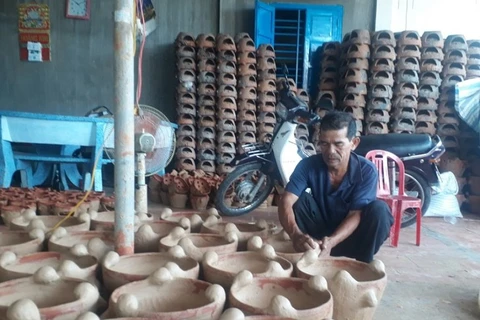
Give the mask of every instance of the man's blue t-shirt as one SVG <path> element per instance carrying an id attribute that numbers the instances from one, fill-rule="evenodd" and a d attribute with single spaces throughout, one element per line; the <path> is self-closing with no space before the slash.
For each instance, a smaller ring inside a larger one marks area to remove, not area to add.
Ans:
<path id="1" fill-rule="evenodd" d="M 378 172 L 373 163 L 361 156 L 351 153 L 347 172 L 340 185 L 336 190 L 332 190 L 327 165 L 320 154 L 315 155 L 301 160 L 292 174 L 285 190 L 299 196 L 308 188 L 311 188 L 311 193 L 321 212 L 331 217 L 331 223 L 336 225 L 342 222 L 350 211 L 355 210 L 361 210 L 367 205 L 376 199 L 377 182 Z"/>

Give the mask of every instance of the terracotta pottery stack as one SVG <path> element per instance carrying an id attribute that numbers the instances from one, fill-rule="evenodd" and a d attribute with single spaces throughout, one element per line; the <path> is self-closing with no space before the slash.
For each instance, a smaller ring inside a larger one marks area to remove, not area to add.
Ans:
<path id="1" fill-rule="evenodd" d="M 239 94 L 237 104 L 238 111 L 236 123 L 231 124 L 236 131 L 239 143 L 236 147 L 232 145 L 233 149 L 232 152 L 244 152 L 240 145 L 250 142 L 256 142 L 255 134 L 257 129 L 256 123 L 257 119 L 256 112 L 257 86 L 257 80 L 256 51 L 255 44 L 251 37 L 246 33 L 238 34 L 236 43 L 238 64 L 237 67 L 237 73 L 239 78 L 238 85 Z"/>
<path id="2" fill-rule="evenodd" d="M 437 117 L 436 112 L 438 109 L 438 100 L 440 96 L 441 86 L 441 72 L 443 68 L 443 64 L 444 56 L 443 52 L 444 40 L 441 32 L 437 31 L 427 31 L 422 34 L 421 70 L 419 82 L 419 92 L 417 116 L 416 129 L 416 133 L 423 133 L 433 135 L 437 132 Z"/>
<path id="3" fill-rule="evenodd" d="M 458 140 L 460 132 L 459 128 L 460 121 L 454 107 L 455 91 L 455 84 L 464 81 L 466 76 L 467 53 L 468 47 L 466 39 L 463 35 L 450 35 L 445 39 L 444 48 L 444 54 L 445 56 L 443 65 L 440 104 L 438 111 L 438 128 L 437 132 L 440 136 L 447 150 L 458 155 L 460 146 Z"/>
<path id="4" fill-rule="evenodd" d="M 188 207 L 197 210 L 205 210 L 210 201 L 214 199 L 214 194 L 223 178 L 216 174 L 211 174 L 200 169 L 197 169 L 192 172 L 184 170 L 179 172 L 175 170 L 162 176 L 155 177 L 156 187 L 158 194 L 157 198 L 158 202 L 176 209 L 184 209 Z"/>
<path id="5" fill-rule="evenodd" d="M 468 40 L 467 43 L 468 43 L 467 60 L 467 66 L 466 70 L 467 78 L 465 79 L 470 79 L 479 78 L 480 76 L 480 40 Z"/>
<path id="6" fill-rule="evenodd" d="M 341 100 L 338 104 L 342 111 L 351 113 L 357 121 L 357 135 L 362 135 L 363 131 L 363 122 L 365 119 L 365 112 L 368 81 L 369 60 L 371 56 L 371 51 L 370 47 L 371 41 L 370 32 L 367 30 L 356 29 L 349 34 L 348 39 L 345 43 L 343 52 L 347 61 L 345 68 L 341 69 L 339 85 L 345 89 L 341 94 Z"/>
<path id="7" fill-rule="evenodd" d="M 318 90 L 318 94 L 313 105 L 314 112 L 321 117 L 323 117 L 325 113 L 335 108 L 337 103 L 335 94 L 338 84 L 340 65 L 341 44 L 338 42 L 325 42 L 322 47 L 321 53 L 321 69 Z"/>
<path id="8" fill-rule="evenodd" d="M 396 54 L 395 50 L 396 44 L 396 40 L 393 32 L 388 30 L 382 30 L 374 33 L 372 39 L 372 57 L 370 67 L 371 76 L 369 82 L 370 87 L 369 90 L 366 114 L 365 135 L 376 134 L 385 134 L 389 132 L 388 125 L 390 121 L 391 103 L 394 81 L 393 75 L 395 71 L 394 62 L 396 59 Z M 400 77 L 398 80 L 403 81 L 404 77 Z"/>
<path id="9" fill-rule="evenodd" d="M 237 86 L 238 82 L 237 77 L 237 63 L 239 62 L 236 56 L 237 49 L 234 38 L 230 35 L 220 34 L 217 37 L 217 76 L 218 92 L 217 109 L 216 164 L 216 172 L 220 175 L 229 174 L 234 168 L 229 164 L 233 159 L 235 152 L 235 148 L 237 141 L 235 130 L 231 130 L 231 128 L 225 128 L 225 122 L 234 123 L 237 119 L 237 106 L 236 101 L 238 97 Z"/>
<path id="10" fill-rule="evenodd" d="M 421 50 L 422 43 L 421 38 L 418 32 L 413 30 L 407 30 L 398 34 L 396 51 L 397 55 L 395 84 L 393 92 L 394 97 L 391 115 L 391 131 L 395 133 L 415 133 L 416 115 L 418 107 L 418 90 L 420 66 Z"/>
<path id="11" fill-rule="evenodd" d="M 215 96 L 218 91 L 216 71 L 217 67 L 216 56 L 216 37 L 212 34 L 199 34 L 196 39 L 197 49 L 197 56 L 198 70 L 197 83 L 199 95 L 198 100 L 198 113 L 196 139 L 197 137 L 197 167 L 206 172 L 215 173 L 215 152 L 216 124 L 215 109 L 216 101 Z"/>
<path id="12" fill-rule="evenodd" d="M 238 52 L 237 53 L 237 70 L 239 77 L 237 84 L 238 97 L 237 104 L 237 118 L 238 122 L 233 121 L 231 125 L 234 129 L 235 134 L 237 138 L 235 152 L 242 153 L 241 145 L 249 143 L 255 143 L 256 139 L 255 132 L 251 131 L 253 128 L 248 131 L 240 132 L 240 126 L 244 127 L 244 122 L 247 117 L 253 118 L 256 109 L 257 89 L 256 67 L 257 59 L 254 43 L 249 34 L 245 33 L 238 33 L 235 38 Z"/>
<path id="13" fill-rule="evenodd" d="M 322 47 L 321 53 L 321 68 L 318 89 L 318 93 L 316 98 L 312 105 L 313 112 L 322 117 L 329 111 L 334 110 L 337 104 L 336 97 L 336 92 L 338 84 L 340 65 L 340 60 L 341 44 L 338 42 L 325 42 Z M 318 141 L 320 124 L 316 124 L 313 129 L 313 133 L 310 140 L 313 144 L 317 152 L 319 151 Z"/>
<path id="14" fill-rule="evenodd" d="M 197 75 L 196 54 L 196 47 L 195 38 L 190 34 L 182 32 L 177 35 L 175 43 L 177 62 L 177 76 L 178 82 L 176 90 L 177 106 L 177 122 L 179 127 L 176 133 L 177 137 L 176 152 L 176 160 L 175 167 L 179 170 L 195 170 L 195 138 L 197 110 L 196 106 L 197 102 L 197 92 L 196 79 Z"/>
<path id="15" fill-rule="evenodd" d="M 270 142 L 273 136 L 273 132 L 277 122 L 275 111 L 277 100 L 275 91 L 276 87 L 276 72 L 277 68 L 276 63 L 276 54 L 272 45 L 266 44 L 261 44 L 257 50 L 257 89 L 258 93 L 257 102 L 257 141 L 261 143 L 266 143 Z"/>

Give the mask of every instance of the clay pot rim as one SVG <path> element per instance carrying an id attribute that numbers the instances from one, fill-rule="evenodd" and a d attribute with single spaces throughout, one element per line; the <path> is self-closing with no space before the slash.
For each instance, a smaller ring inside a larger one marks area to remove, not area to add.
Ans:
<path id="1" fill-rule="evenodd" d="M 222 248 L 224 247 L 235 246 L 236 249 L 238 245 L 238 241 L 229 242 L 225 235 L 209 233 L 194 232 L 196 233 L 187 233 L 182 237 L 180 239 L 176 239 L 170 243 L 167 241 L 171 240 L 166 237 L 159 240 L 162 246 L 168 247 L 172 247 L 178 244 L 182 239 L 187 238 L 191 240 L 194 246 L 200 250 L 210 250 L 207 248 Z M 208 246 L 198 246 L 196 240 L 199 239 L 205 239 L 205 238 L 209 239 L 218 240 L 219 244 L 212 245 Z"/>
<path id="2" fill-rule="evenodd" d="M 113 232 L 109 231 L 101 231 L 92 230 L 88 231 L 68 231 L 64 236 L 58 237 L 51 236 L 48 241 L 49 247 L 51 243 L 56 246 L 61 247 L 68 250 L 74 245 L 83 241 L 89 241 L 94 238 L 98 238 L 106 244 L 114 244 L 114 239 Z M 70 241 L 74 244 L 68 245 L 66 243 L 66 239 L 70 240 L 75 239 L 75 241 Z"/>
<path id="3" fill-rule="evenodd" d="M 246 222 L 234 222 L 235 227 L 243 234 L 253 234 L 266 232 L 269 230 L 266 228 L 262 228 L 258 225 Z M 209 230 L 209 233 L 216 233 L 223 232 L 223 231 L 227 224 L 231 223 L 233 222 L 228 221 L 224 221 L 218 220 L 217 223 L 210 225 L 203 223 L 202 226 L 205 230 Z M 250 228 L 251 227 L 256 229 L 254 230 L 245 231 L 244 227 Z"/>
<path id="4" fill-rule="evenodd" d="M 17 266 L 25 261 L 31 264 L 48 259 L 57 258 L 59 266 L 64 260 L 70 260 L 72 261 L 83 270 L 87 270 L 92 272 L 96 270 L 99 263 L 97 259 L 93 256 L 89 255 L 84 256 L 80 256 L 66 255 L 62 253 L 53 251 L 43 251 L 41 252 L 37 252 L 24 255 L 17 255 L 15 260 L 8 264 L 0 265 L 0 269 L 3 269 L 11 273 L 19 275 L 32 275 L 36 272 L 30 272 L 15 270 Z M 79 260 L 87 260 L 86 263 L 80 263 L 79 265 Z M 40 265 L 37 270 L 44 266 Z M 40 258 L 35 259 L 36 256 L 39 256 Z"/>
<path id="5" fill-rule="evenodd" d="M 257 290 L 261 290 L 261 287 L 267 284 L 275 285 L 284 288 L 281 283 L 302 283 L 302 289 L 307 292 L 311 292 L 312 290 L 308 284 L 308 280 L 300 278 L 294 277 L 285 278 L 271 277 L 256 277 L 254 276 L 252 280 L 249 284 L 237 288 L 234 284 L 230 290 L 230 298 L 234 301 L 234 305 L 240 305 L 244 307 L 243 311 L 244 310 L 249 310 L 249 312 L 255 312 L 253 311 L 260 308 L 247 303 L 237 295 L 239 288 L 242 292 L 246 287 L 251 287 Z M 333 300 L 333 296 L 331 292 L 327 289 L 321 291 L 323 299 L 316 299 L 315 306 L 307 309 L 298 309 L 300 318 L 304 312 L 308 312 L 309 314 L 315 310 L 319 310 L 329 305 L 332 306 Z M 292 285 L 287 285 L 287 289 Z M 282 292 L 278 294 L 283 295 Z"/>
<path id="6" fill-rule="evenodd" d="M 10 223 L 11 224 L 21 228 L 26 228 L 32 221 L 37 219 L 42 221 L 47 229 L 53 228 L 57 223 L 65 218 L 64 216 L 52 215 L 38 215 L 27 221 L 23 216 L 21 216 L 13 219 Z M 68 230 L 69 227 L 75 227 L 80 226 L 84 224 L 88 224 L 88 222 L 80 220 L 78 217 L 72 216 L 66 221 L 73 221 L 73 224 L 67 225 L 62 224 L 62 228 L 63 227 Z M 46 221 L 50 222 L 51 221 L 55 221 L 51 225 L 46 223 Z"/>
<path id="7" fill-rule="evenodd" d="M 148 283 L 148 277 L 147 279 L 128 283 L 114 290 L 110 296 L 109 300 L 112 305 L 118 303 L 118 299 L 122 294 L 129 293 L 137 289 L 137 292 L 145 289 L 144 283 Z M 181 282 L 190 284 L 194 284 L 197 290 L 203 290 L 205 293 L 213 284 L 202 280 L 187 278 L 175 277 L 170 281 Z M 157 311 L 151 311 L 143 312 L 143 317 L 150 317 L 154 315 L 158 318 L 159 314 L 160 315 L 168 314 L 172 319 L 175 318 L 181 319 L 182 315 L 185 311 L 184 310 L 178 311 Z M 208 303 L 201 306 L 188 309 L 193 310 L 212 307 L 218 304 L 219 301 L 215 300 L 213 301 L 209 301 Z M 168 286 L 168 283 L 160 285 L 148 284 L 147 287 L 151 287 L 153 286 L 158 287 L 162 286 L 164 287 Z M 145 299 L 152 299 L 147 297 L 139 298 L 137 297 L 139 301 Z M 189 297 L 182 296 L 182 298 L 187 298 Z"/>
<path id="8" fill-rule="evenodd" d="M 255 261 L 255 258 L 259 258 L 264 259 L 265 263 L 265 267 L 267 268 L 268 263 L 272 261 L 279 263 L 282 268 L 284 272 L 293 272 L 294 265 L 287 259 L 277 255 L 272 259 L 268 258 L 263 255 L 258 251 L 238 251 L 231 253 L 219 254 L 217 260 L 212 264 L 207 258 L 203 261 L 209 268 L 229 274 L 234 277 L 238 273 L 219 268 L 218 264 L 227 262 L 230 259 L 236 259 L 234 260 L 244 259 L 244 261 Z M 262 273 L 254 273 L 250 271 L 253 275 L 261 274 L 267 271 L 266 268 Z M 246 267 L 245 270 L 249 270 Z"/>
<path id="9" fill-rule="evenodd" d="M 373 270 L 370 264 L 352 259 L 348 258 L 319 258 L 310 264 L 309 268 L 313 268 L 317 270 L 321 270 L 320 267 L 333 267 L 338 269 L 338 271 L 343 270 L 347 271 L 351 275 L 353 279 L 358 282 L 358 285 L 369 285 L 385 281 L 387 277 L 386 272 L 382 272 L 375 270 Z M 360 280 L 355 277 L 354 273 L 350 272 L 353 268 L 355 271 L 364 269 L 371 273 L 371 275 L 376 275 L 375 279 L 369 280 Z M 306 271 L 305 268 L 304 262 L 300 260 L 296 265 L 296 269 L 297 275 L 301 278 L 309 278 L 314 276 L 317 274 L 312 274 Z M 353 266 L 349 269 L 348 268 L 349 266 Z M 331 279 L 327 279 L 328 282 Z"/>
<path id="10" fill-rule="evenodd" d="M 122 263 L 126 264 L 131 263 L 136 260 L 141 260 L 147 257 L 158 257 L 158 260 L 155 259 L 155 264 L 161 264 L 158 262 L 171 262 L 175 263 L 179 266 L 182 271 L 187 272 L 194 270 L 199 268 L 199 263 L 192 258 L 188 256 L 180 257 L 174 257 L 167 252 L 146 252 L 142 253 L 137 253 L 130 255 L 119 256 L 119 260 L 114 264 L 110 265 L 102 264 L 102 269 L 106 272 L 120 276 L 144 277 L 146 278 L 151 275 L 151 274 L 160 268 L 157 266 L 152 266 L 152 272 L 147 274 L 135 273 L 131 270 L 135 269 L 130 267 L 129 271 L 121 271 L 117 269 L 122 267 Z M 187 266 L 187 268 L 183 267 Z"/>

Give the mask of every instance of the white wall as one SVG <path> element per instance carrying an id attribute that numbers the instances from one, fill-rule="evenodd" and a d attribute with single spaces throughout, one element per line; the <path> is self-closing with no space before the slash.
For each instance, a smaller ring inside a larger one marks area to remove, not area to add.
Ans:
<path id="1" fill-rule="evenodd" d="M 480 39 L 480 24 L 479 20 L 480 10 L 480 0 L 377 0 L 376 22 L 375 27 L 376 30 L 391 30 L 395 32 L 406 30 L 416 30 L 421 34 L 426 31 L 441 31 L 444 37 L 453 34 L 463 34 L 468 39 Z"/>

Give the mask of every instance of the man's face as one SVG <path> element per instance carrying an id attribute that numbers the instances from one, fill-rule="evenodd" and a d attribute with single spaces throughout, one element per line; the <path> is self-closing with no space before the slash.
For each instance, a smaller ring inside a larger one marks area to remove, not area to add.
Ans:
<path id="1" fill-rule="evenodd" d="M 348 166 L 348 162 L 351 152 L 355 149 L 359 142 L 358 137 L 354 137 L 351 141 L 347 138 L 347 134 L 348 128 L 346 127 L 340 130 L 335 130 L 321 131 L 320 136 L 320 150 L 323 158 L 328 167 L 332 169 L 337 169 Z"/>

